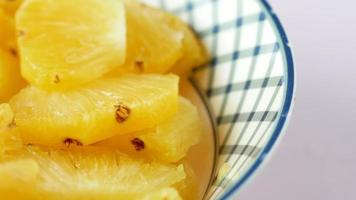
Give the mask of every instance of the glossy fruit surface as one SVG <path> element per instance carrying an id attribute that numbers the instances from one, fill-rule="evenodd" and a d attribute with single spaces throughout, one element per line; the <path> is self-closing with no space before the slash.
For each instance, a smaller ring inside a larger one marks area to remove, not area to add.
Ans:
<path id="1" fill-rule="evenodd" d="M 129 0 L 125 1 L 127 25 L 127 55 L 125 64 L 121 67 L 118 68 L 111 73 L 112 76 L 118 76 L 124 73 L 130 72 L 139 73 L 167 73 L 173 65 L 183 56 L 183 33 L 180 32 L 173 29 L 165 23 L 157 16 L 153 14 L 151 10 L 145 5 Z"/>
<path id="2" fill-rule="evenodd" d="M 16 24 L 21 62 L 22 74 L 29 82 L 39 87 L 47 89 L 59 89 L 76 87 L 82 84 L 96 79 L 100 77 L 104 74 L 124 63 L 126 51 L 126 24 L 124 7 L 121 1 L 113 0 L 44 0 L 26 0 L 17 12 L 16 17 Z"/>
<path id="3" fill-rule="evenodd" d="M 26 83 L 22 78 L 20 73 L 20 69 L 18 61 L 16 58 L 16 56 L 5 50 L 0 47 L 0 103 L 2 103 L 6 102 L 22 88 L 26 85 Z"/>
<path id="4" fill-rule="evenodd" d="M 14 111 L 17 125 L 21 131 L 24 142 L 34 144 L 52 145 L 56 146 L 61 145 L 85 145 L 97 142 L 111 137 L 115 135 L 128 133 L 154 127 L 156 125 L 172 117 L 176 114 L 178 107 L 178 77 L 174 75 L 127 75 L 114 79 L 102 79 L 76 89 L 60 92 L 54 92 L 42 90 L 30 85 L 9 101 Z"/>
<path id="5" fill-rule="evenodd" d="M 104 149 L 94 148 L 49 149 L 31 146 L 23 148 L 16 157 L 18 160 L 0 163 L 0 174 L 1 180 L 6 180 L 6 184 L 0 184 L 0 199 L 13 199 L 24 198 L 32 200 L 39 199 L 45 197 L 49 200 L 57 200 L 61 199 L 80 200 L 89 199 L 112 200 L 141 199 L 153 191 L 159 190 L 173 185 L 178 182 L 182 181 L 185 177 L 184 167 L 181 165 L 177 166 L 155 162 L 147 162 L 143 160 L 135 159 L 130 158 L 117 152 L 109 151 Z"/>
<path id="6" fill-rule="evenodd" d="M 202 134 L 202 124 L 200 120 L 200 117 L 194 105 L 188 100 L 181 97 L 179 101 L 179 106 L 177 114 L 172 118 L 162 123 L 151 129 L 141 131 L 117 136 L 98 143 L 101 146 L 110 146 L 132 155 L 149 157 L 170 162 L 176 162 L 185 157 L 188 151 L 191 147 L 199 142 Z"/>

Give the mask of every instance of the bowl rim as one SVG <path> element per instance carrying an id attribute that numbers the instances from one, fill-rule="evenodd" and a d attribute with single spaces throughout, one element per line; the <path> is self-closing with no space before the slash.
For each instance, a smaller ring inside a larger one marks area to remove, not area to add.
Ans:
<path id="1" fill-rule="evenodd" d="M 230 186 L 220 199 L 224 200 L 226 199 L 230 199 L 236 196 L 239 191 L 241 191 L 241 187 L 246 185 L 245 183 L 250 180 L 253 175 L 255 175 L 258 169 L 261 169 L 261 164 L 266 164 L 266 158 L 271 155 L 271 151 L 275 149 L 277 145 L 277 143 L 281 138 L 285 132 L 290 118 L 293 107 L 295 96 L 295 65 L 294 58 L 291 46 L 285 30 L 281 22 L 273 10 L 270 4 L 265 0 L 259 0 L 257 1 L 266 12 L 273 23 L 273 25 L 278 32 L 278 36 L 281 41 L 283 52 L 286 59 L 286 67 L 287 71 L 286 79 L 287 77 L 286 85 L 286 94 L 283 105 L 281 113 L 276 126 L 271 137 L 260 153 L 257 158 L 252 165 L 243 175 L 237 182 Z"/>

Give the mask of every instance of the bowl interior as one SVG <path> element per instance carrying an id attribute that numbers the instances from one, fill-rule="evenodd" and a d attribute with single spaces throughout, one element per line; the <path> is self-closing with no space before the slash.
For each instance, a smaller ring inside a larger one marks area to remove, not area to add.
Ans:
<path id="1" fill-rule="evenodd" d="M 233 196 L 248 178 L 252 175 L 268 154 L 280 135 L 287 119 L 292 102 L 294 91 L 294 74 L 292 56 L 286 36 L 277 18 L 264 0 L 142 0 L 145 2 L 169 11 L 175 14 L 190 24 L 200 37 L 212 56 L 211 62 L 206 66 L 201 66 L 194 71 L 191 80 L 193 84 L 205 98 L 209 108 L 209 112 L 216 126 L 217 149 L 218 153 L 215 165 L 217 170 L 213 177 L 213 183 L 206 195 L 206 199 L 224 199 Z"/>

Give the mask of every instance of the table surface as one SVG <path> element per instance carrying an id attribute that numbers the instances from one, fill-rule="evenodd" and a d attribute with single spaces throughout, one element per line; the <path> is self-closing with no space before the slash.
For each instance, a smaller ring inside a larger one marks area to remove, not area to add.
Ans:
<path id="1" fill-rule="evenodd" d="M 354 0 L 327 1 L 323 0 L 268 0 L 283 23 L 293 47 L 295 56 L 297 76 L 297 85 L 296 100 L 290 124 L 280 144 L 267 163 L 259 173 L 240 194 L 238 199 L 249 200 L 342 200 L 356 200 L 356 131 L 356 38 L 356 4 Z"/>

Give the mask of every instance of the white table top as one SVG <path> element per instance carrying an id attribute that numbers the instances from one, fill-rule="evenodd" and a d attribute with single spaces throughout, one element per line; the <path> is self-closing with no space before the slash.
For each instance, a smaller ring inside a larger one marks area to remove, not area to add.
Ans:
<path id="1" fill-rule="evenodd" d="M 267 164 L 241 193 L 238 199 L 249 200 L 350 200 L 356 199 L 356 68 L 356 1 L 352 0 L 329 1 L 321 0 L 269 0 L 272 6 L 284 25 L 294 48 L 297 74 L 297 86 L 296 101 L 291 121 L 285 136 Z"/>

